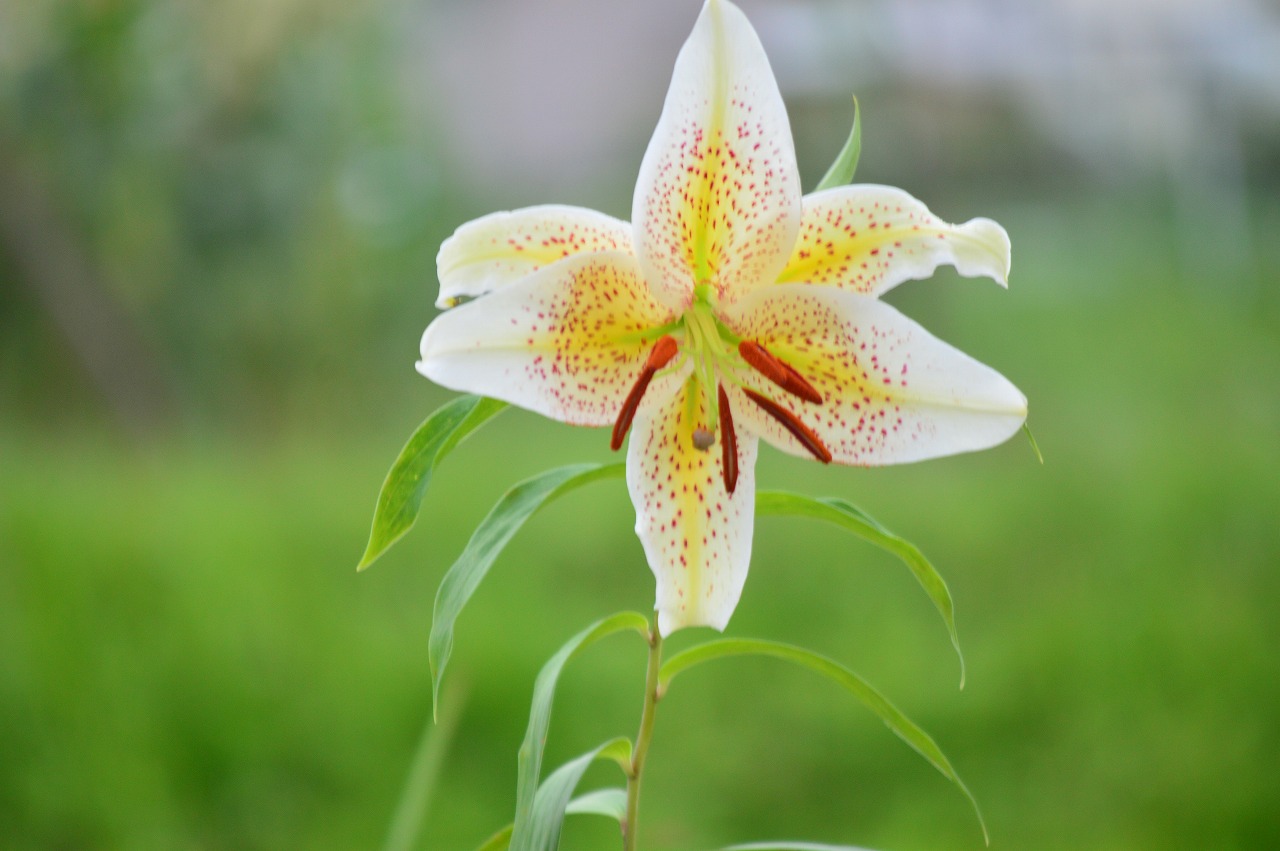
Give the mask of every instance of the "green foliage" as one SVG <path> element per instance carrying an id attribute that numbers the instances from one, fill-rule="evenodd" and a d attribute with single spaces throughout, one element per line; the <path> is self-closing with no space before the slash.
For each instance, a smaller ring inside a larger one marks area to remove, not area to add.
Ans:
<path id="1" fill-rule="evenodd" d="M 424 729 L 399 801 L 390 823 L 382 851 L 412 851 L 416 846 L 425 817 L 437 787 L 445 756 L 456 733 L 463 703 L 455 694 L 455 699 L 446 701 L 438 723 L 432 723 L 430 718 Z"/>
<path id="2" fill-rule="evenodd" d="M 649 622 L 644 616 L 633 612 L 622 612 L 601 620 L 574 636 L 549 659 L 540 672 L 535 682 L 528 726 L 519 751 L 515 835 L 520 843 L 531 829 L 532 811 L 541 771 L 542 759 L 546 743 L 557 682 L 563 668 L 574 656 L 603 637 L 627 630 L 634 630 L 647 640 L 649 635 Z"/>
<path id="3" fill-rule="evenodd" d="M 861 134 L 860 111 L 858 101 L 854 96 L 854 116 L 849 137 L 834 161 L 817 186 L 815 192 L 851 183 L 855 174 L 861 150 Z"/>
<path id="4" fill-rule="evenodd" d="M 615 738 L 587 752 L 556 769 L 539 787 L 533 800 L 527 832 L 512 834 L 511 851 L 554 851 L 558 848 L 564 816 L 571 796 L 582 776 L 591 763 L 598 759 L 614 761 L 626 772 L 631 756 L 631 741 L 625 738 Z"/>
<path id="5" fill-rule="evenodd" d="M 564 809 L 564 815 L 598 815 L 620 822 L 625 818 L 626 802 L 626 791 L 620 788 L 605 788 L 586 793 L 570 801 Z M 509 824 L 490 837 L 477 851 L 506 851 L 511 842 L 515 824 Z"/>
<path id="6" fill-rule="evenodd" d="M 566 808 L 565 813 L 571 815 L 581 814 L 602 816 L 621 823 L 625 817 L 626 807 L 626 790 L 621 788 L 605 788 L 586 793 L 570 802 Z"/>
<path id="7" fill-rule="evenodd" d="M 437 592 L 428 651 L 433 678 L 433 693 L 438 702 L 440 685 L 452 650 L 454 626 L 459 615 L 504 547 L 529 518 L 546 503 L 577 488 L 598 480 L 621 477 L 625 472 L 625 465 L 577 464 L 550 470 L 519 483 L 510 489 L 477 527 L 465 549 L 446 574 Z"/>
<path id="8" fill-rule="evenodd" d="M 831 680 L 847 690 L 875 714 L 897 735 L 920 754 L 957 787 L 969 799 L 986 838 L 987 830 L 976 800 L 933 739 L 862 678 L 837 662 L 806 649 L 783 643 L 756 639 L 721 639 L 693 647 L 673 656 L 664 663 L 659 674 L 659 694 L 664 693 L 675 676 L 701 663 L 734 656 L 755 655 L 777 658 L 805 667 Z"/>
<path id="9" fill-rule="evenodd" d="M 954 606 L 947 585 L 935 568 L 917 547 L 886 529 L 863 511 L 845 500 L 834 498 L 816 498 L 788 492 L 759 492 L 756 503 L 758 514 L 805 516 L 833 523 L 898 556 L 910 569 L 919 583 L 930 597 L 945 623 L 961 666 L 960 686 L 964 686 L 965 666 L 954 621 Z"/>
<path id="10" fill-rule="evenodd" d="M 411 436 L 388 473 L 379 494 L 368 544 L 357 569 L 364 570 L 413 526 L 418 516 L 422 501 L 436 466 L 466 437 L 506 407 L 504 402 L 468 395 L 451 401 L 430 415 Z"/>
<path id="11" fill-rule="evenodd" d="M 720 850 L 723 851 L 869 851 L 866 849 L 852 846 L 802 842 L 762 842 L 733 845 Z"/>
<path id="12" fill-rule="evenodd" d="M 498 831 L 478 847 L 476 851 L 506 851 L 509 847 L 514 825 L 508 825 Z"/>

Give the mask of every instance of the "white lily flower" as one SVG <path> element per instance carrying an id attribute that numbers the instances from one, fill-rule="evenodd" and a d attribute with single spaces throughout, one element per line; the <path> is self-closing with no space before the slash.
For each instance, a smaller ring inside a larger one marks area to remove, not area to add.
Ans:
<path id="1" fill-rule="evenodd" d="M 619 449 L 631 428 L 626 480 L 637 515 L 636 530 L 656 580 L 660 632 L 699 624 L 724 629 L 740 597 L 750 561 L 754 515 L 754 470 L 760 438 L 786 452 L 856 466 L 902 463 L 990 447 L 1016 433 L 1026 416 L 1026 398 L 1000 374 L 944 343 L 876 297 L 905 280 L 928 277 L 940 263 L 1006 284 L 1011 249 L 1005 229 L 986 218 L 948 225 L 903 190 L 873 185 L 844 186 L 802 197 L 786 111 L 761 43 L 742 12 L 726 0 L 708 0 L 679 56 L 662 114 L 641 166 L 630 224 L 580 207 L 547 206 L 491 215 L 463 225 L 439 250 L 440 307 L 483 295 L 436 318 L 422 338 L 419 372 L 445 387 L 504 400 L 572 425 L 613 426 L 612 448 Z"/>

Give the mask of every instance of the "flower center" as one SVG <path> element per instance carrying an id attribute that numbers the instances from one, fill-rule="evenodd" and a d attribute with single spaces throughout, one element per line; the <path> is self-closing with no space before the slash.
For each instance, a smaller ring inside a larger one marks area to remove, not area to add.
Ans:
<path id="1" fill-rule="evenodd" d="M 784 391 L 812 404 L 822 404 L 823 397 L 801 373 L 754 340 L 744 340 L 717 317 L 710 285 L 698 284 L 692 305 L 669 331 L 655 342 L 641 373 L 624 402 L 614 426 L 610 447 L 619 450 L 646 390 L 657 372 L 666 368 L 681 369 L 686 358 L 692 361 L 691 390 L 685 407 L 678 415 L 692 419 L 691 440 L 695 450 L 708 451 L 719 440 L 722 451 L 722 471 L 727 493 L 732 494 L 739 476 L 735 426 L 725 383 L 739 387 L 744 395 L 787 429 L 819 462 L 830 463 L 832 455 L 820 438 L 788 407 L 746 385 L 740 376 L 754 370 Z"/>

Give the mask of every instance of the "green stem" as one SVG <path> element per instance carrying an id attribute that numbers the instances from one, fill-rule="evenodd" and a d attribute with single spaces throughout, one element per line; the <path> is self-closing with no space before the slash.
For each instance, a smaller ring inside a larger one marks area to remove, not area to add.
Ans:
<path id="1" fill-rule="evenodd" d="M 658 680 L 662 651 L 662 637 L 657 628 L 655 612 L 655 624 L 650 636 L 650 648 L 646 677 L 644 701 L 639 730 L 633 752 L 627 784 L 626 818 L 622 826 L 624 851 L 635 851 L 637 844 L 637 827 L 639 799 L 643 768 L 652 736 L 657 704 L 660 698 Z"/>

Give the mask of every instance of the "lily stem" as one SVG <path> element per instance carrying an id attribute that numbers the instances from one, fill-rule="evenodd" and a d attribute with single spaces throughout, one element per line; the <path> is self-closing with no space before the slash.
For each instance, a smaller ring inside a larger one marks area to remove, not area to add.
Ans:
<path id="1" fill-rule="evenodd" d="M 655 623 L 649 639 L 650 647 L 646 676 L 644 700 L 639 730 L 632 756 L 626 791 L 627 798 L 625 819 L 622 825 L 624 851 L 634 851 L 637 847 L 638 808 L 643 768 L 652 737 L 657 704 L 660 699 L 658 692 L 658 678 L 662 653 L 662 637 L 657 627 L 655 614 Z"/>

